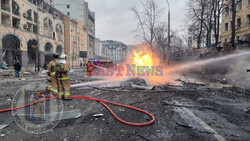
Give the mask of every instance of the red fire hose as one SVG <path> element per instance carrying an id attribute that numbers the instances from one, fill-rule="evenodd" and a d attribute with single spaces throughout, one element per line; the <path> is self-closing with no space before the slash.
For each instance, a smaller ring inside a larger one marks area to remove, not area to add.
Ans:
<path id="1" fill-rule="evenodd" d="M 148 112 L 138 108 L 130 106 L 117 103 L 104 100 L 91 97 L 88 96 L 74 95 L 70 97 L 73 99 L 78 99 L 89 100 L 96 101 L 102 104 L 117 120 L 122 123 L 133 126 L 144 126 L 149 125 L 154 123 L 155 119 L 155 117 L 151 114 Z M 106 103 L 118 106 L 132 109 L 143 113 L 151 117 L 152 119 L 151 121 L 142 123 L 134 123 L 125 121 L 120 118 L 114 113 L 110 107 L 105 104 Z M 41 95 L 48 92 L 41 92 L 37 94 L 38 97 L 42 97 L 47 99 L 44 99 L 31 103 L 21 106 L 12 108 L 4 109 L 5 110 L 0 110 L 0 113 L 10 111 L 20 109 L 29 106 L 44 102 L 45 101 L 56 99 L 59 97 L 57 96 L 49 96 Z"/>

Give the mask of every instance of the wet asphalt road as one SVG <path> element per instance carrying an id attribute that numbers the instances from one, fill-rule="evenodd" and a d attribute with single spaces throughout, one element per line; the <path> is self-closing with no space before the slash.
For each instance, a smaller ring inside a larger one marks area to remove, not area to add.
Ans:
<path id="1" fill-rule="evenodd" d="M 123 124 L 114 119 L 106 109 L 96 102 L 84 100 L 63 101 L 64 111 L 78 111 L 68 114 L 80 114 L 75 118 L 65 119 L 60 121 L 52 131 L 42 134 L 32 134 L 25 131 L 17 125 L 12 116 L 11 112 L 0 114 L 0 125 L 8 124 L 8 126 L 0 130 L 0 140 L 21 141 L 42 140 L 40 141 L 51 140 L 58 140 L 69 141 L 73 140 L 92 141 L 115 141 L 119 140 L 124 141 L 155 141 L 178 140 L 196 141 L 205 140 L 203 141 L 217 140 L 221 141 L 226 140 L 234 140 L 245 141 L 250 140 L 250 115 L 243 112 L 245 108 L 250 107 L 250 92 L 240 88 L 235 87 L 221 88 L 210 88 L 195 84 L 191 84 L 178 88 L 178 91 L 173 92 L 159 91 L 120 91 L 109 89 L 109 91 L 105 90 L 99 90 L 87 87 L 88 83 L 76 86 L 71 90 L 73 95 L 85 95 L 90 96 L 137 107 L 152 113 L 157 118 L 153 125 L 142 127 L 134 127 Z M 25 84 L 36 82 L 36 79 L 21 81 L 1 81 L 0 88 L 1 91 L 0 110 L 11 106 L 11 100 L 18 89 Z M 147 116 L 138 112 L 110 105 L 116 114 L 123 119 L 133 122 L 142 122 L 150 120 Z M 100 114 L 101 112 L 105 116 L 97 117 L 93 117 L 94 114 Z M 162 90 L 176 89 L 170 87 L 159 89 Z M 105 85 L 101 83 L 99 86 Z M 45 79 L 40 81 L 45 82 Z"/>

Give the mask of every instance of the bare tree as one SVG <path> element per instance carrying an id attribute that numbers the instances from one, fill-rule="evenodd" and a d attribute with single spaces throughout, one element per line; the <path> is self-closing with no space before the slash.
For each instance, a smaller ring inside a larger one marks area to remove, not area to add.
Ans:
<path id="1" fill-rule="evenodd" d="M 158 51 L 162 56 L 162 58 L 163 62 L 167 61 L 167 50 L 168 40 L 167 33 L 168 31 L 167 26 L 164 25 L 166 24 L 162 24 L 162 25 L 156 28 L 155 31 L 155 35 L 154 33 L 156 44 L 157 49 L 158 47 Z"/>
<path id="2" fill-rule="evenodd" d="M 168 30 L 167 23 L 163 22 L 160 21 L 161 15 L 162 12 L 163 14 L 163 9 L 162 9 L 158 6 L 154 0 L 144 0 L 142 4 L 143 8 L 140 12 L 136 7 L 132 7 L 131 9 L 135 15 L 137 20 L 138 20 L 138 27 L 140 35 L 149 46 L 153 54 L 153 51 L 159 54 L 163 57 L 161 58 L 163 62 L 167 63 L 169 59 L 168 56 L 170 56 L 170 52 L 167 47 L 168 45 L 168 40 L 167 36 L 168 34 Z"/>
<path id="3" fill-rule="evenodd" d="M 141 36 L 148 45 L 149 45 L 152 51 L 154 48 L 155 34 L 155 30 L 158 24 L 160 16 L 161 10 L 157 5 L 154 0 L 144 0 L 142 4 L 143 5 L 143 9 L 144 10 L 140 11 L 135 7 L 132 7 L 131 9 L 135 15 L 138 21 L 139 31 L 140 29 L 141 35 Z"/>
<path id="4" fill-rule="evenodd" d="M 206 42 L 206 46 L 208 47 L 212 45 L 211 38 L 212 40 L 212 30 L 214 33 L 215 43 L 213 44 L 217 44 L 219 43 L 220 33 L 220 24 L 221 16 L 223 9 L 224 0 L 191 0 L 189 1 L 188 10 L 188 16 L 187 20 L 189 21 L 188 26 L 189 33 L 193 34 L 194 35 L 192 36 L 197 38 L 197 45 L 199 49 L 201 46 L 201 42 L 204 41 Z"/>
<path id="5" fill-rule="evenodd" d="M 159 54 L 161 54 L 163 62 L 168 63 L 169 60 L 168 55 L 168 26 L 166 24 L 162 23 L 162 24 L 156 27 L 155 30 L 155 45 L 156 43 L 155 47 L 156 47 Z M 175 37 L 175 34 L 176 32 L 171 31 L 170 36 L 170 38 Z"/>
<path id="6" fill-rule="evenodd" d="M 204 26 L 205 20 L 204 22 L 205 5 L 207 1 L 205 0 L 190 0 L 188 4 L 188 14 L 187 21 L 189 22 L 188 25 L 188 29 L 190 33 L 194 34 L 197 40 L 197 47 L 199 48 L 201 47 L 202 39 L 203 41 Z"/>
<path id="7" fill-rule="evenodd" d="M 231 8 L 229 8 L 230 10 L 232 15 L 230 16 L 232 16 L 231 19 L 232 17 L 231 26 L 232 31 L 231 34 L 231 41 L 230 41 L 234 50 L 236 49 L 235 43 L 236 29 L 236 15 L 237 9 L 236 9 L 238 4 L 241 4 L 241 0 L 228 0 L 226 6 Z"/>
<path id="8" fill-rule="evenodd" d="M 214 27 L 213 25 L 214 35 L 216 45 L 218 42 L 219 44 L 220 32 L 220 25 L 221 15 L 223 11 L 224 5 L 224 0 L 213 0 L 213 4 L 214 10 L 213 15 Z"/>

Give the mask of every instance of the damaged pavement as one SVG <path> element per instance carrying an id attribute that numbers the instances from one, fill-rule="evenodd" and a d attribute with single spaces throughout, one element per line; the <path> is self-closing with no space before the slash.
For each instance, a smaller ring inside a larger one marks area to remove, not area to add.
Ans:
<path id="1" fill-rule="evenodd" d="M 21 141 L 38 140 L 60 140 L 64 141 L 77 140 L 88 140 L 92 141 L 101 140 L 133 140 L 144 141 L 155 140 L 159 141 L 172 140 L 185 140 L 250 140 L 250 115 L 244 112 L 245 109 L 250 107 L 250 91 L 233 85 L 219 82 L 209 83 L 196 79 L 184 76 L 177 80 L 178 84 L 173 85 L 169 84 L 157 86 L 148 86 L 143 79 L 129 79 L 122 82 L 118 81 L 113 81 L 109 86 L 110 80 L 99 80 L 95 78 L 85 78 L 83 73 L 80 69 L 76 69 L 71 74 L 71 80 L 73 84 L 71 89 L 72 95 L 79 95 L 90 96 L 140 108 L 149 112 L 156 117 L 155 123 L 149 126 L 137 127 L 126 125 L 119 122 L 100 104 L 96 102 L 85 100 L 81 100 L 63 101 L 64 109 L 64 113 L 59 123 L 52 131 L 42 134 L 32 134 L 24 131 L 15 123 L 10 112 L 0 114 L 0 140 L 16 140 L 17 138 Z M 2 80 L 0 86 L 1 91 L 0 107 L 3 109 L 11 107 L 11 101 L 17 90 L 25 84 L 39 81 L 45 84 L 46 80 L 45 75 L 39 74 L 31 79 L 23 76 L 22 80 L 14 79 Z M 142 122 L 151 121 L 150 117 L 136 111 L 111 105 L 109 105 L 114 112 L 121 118 L 127 121 L 134 122 Z"/>

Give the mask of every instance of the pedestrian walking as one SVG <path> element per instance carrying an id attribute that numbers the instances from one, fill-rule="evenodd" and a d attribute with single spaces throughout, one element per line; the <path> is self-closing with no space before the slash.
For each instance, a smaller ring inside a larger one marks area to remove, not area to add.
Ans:
<path id="1" fill-rule="evenodd" d="M 18 61 L 14 66 L 15 73 L 15 77 L 18 77 L 16 78 L 20 77 L 19 71 L 20 72 L 21 71 L 21 67 L 22 67 L 19 63 Z"/>

